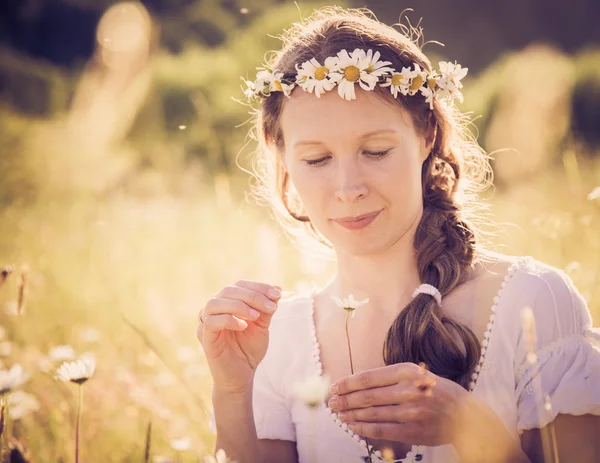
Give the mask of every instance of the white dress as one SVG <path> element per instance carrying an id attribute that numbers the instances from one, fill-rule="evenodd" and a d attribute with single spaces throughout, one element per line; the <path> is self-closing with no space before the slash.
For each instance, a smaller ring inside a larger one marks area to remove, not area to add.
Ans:
<path id="1" fill-rule="evenodd" d="M 592 327 L 592 321 L 585 301 L 564 272 L 529 257 L 514 258 L 494 301 L 487 329 L 482 339 L 482 355 L 470 387 L 471 392 L 490 406 L 517 442 L 523 430 L 544 427 L 559 413 L 576 415 L 587 414 L 600 415 L 600 329 Z M 256 428 L 259 439 L 282 439 L 296 442 L 300 463 L 363 463 L 367 454 L 365 441 L 347 428 L 325 404 L 313 410 L 293 397 L 293 384 L 323 373 L 313 316 L 313 293 L 281 301 L 270 328 L 270 343 L 266 356 L 257 369 L 254 382 L 253 405 Z M 434 447 L 414 446 L 403 462 L 431 462 L 456 463 L 460 461 L 452 445 Z M 531 307 L 535 316 L 537 336 L 537 362 L 532 365 L 527 360 L 527 344 L 522 328 L 520 312 L 525 305 Z M 543 402 L 544 393 L 551 399 L 551 410 L 546 410 Z M 379 453 L 372 461 L 382 461 Z"/>

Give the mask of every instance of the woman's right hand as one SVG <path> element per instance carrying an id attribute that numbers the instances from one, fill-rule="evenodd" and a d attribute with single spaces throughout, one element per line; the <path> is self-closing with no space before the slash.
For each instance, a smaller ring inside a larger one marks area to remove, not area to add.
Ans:
<path id="1" fill-rule="evenodd" d="M 266 354 L 269 340 L 269 325 L 281 295 L 281 288 L 263 283 L 241 279 L 232 285 L 227 286 L 210 298 L 198 316 L 197 336 L 204 350 L 214 383 L 214 388 L 224 392 L 238 393 L 247 391 L 252 383 L 255 370 Z"/>

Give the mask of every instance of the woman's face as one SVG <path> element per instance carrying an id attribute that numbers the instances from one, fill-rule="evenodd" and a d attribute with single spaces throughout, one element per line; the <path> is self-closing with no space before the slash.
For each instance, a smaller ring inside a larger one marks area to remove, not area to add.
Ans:
<path id="1" fill-rule="evenodd" d="M 422 194 L 421 175 L 422 165 L 430 150 L 430 144 L 415 130 L 408 112 L 399 106 L 387 103 L 373 93 L 357 89 L 357 100 L 347 101 L 340 97 L 335 90 L 318 97 L 301 90 L 294 91 L 290 99 L 286 99 L 281 117 L 281 124 L 285 146 L 283 157 L 284 164 L 312 223 L 334 246 L 337 251 L 355 255 L 379 254 L 389 248 L 400 239 L 415 222 L 422 209 Z M 339 219 L 377 213 L 372 221 L 362 221 L 361 228 L 351 224 L 344 226 Z"/>

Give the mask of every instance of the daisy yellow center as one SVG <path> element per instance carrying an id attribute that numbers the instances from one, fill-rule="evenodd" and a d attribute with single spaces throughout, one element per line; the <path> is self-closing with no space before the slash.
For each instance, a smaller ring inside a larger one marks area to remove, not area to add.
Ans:
<path id="1" fill-rule="evenodd" d="M 279 80 L 275 80 L 274 82 L 275 88 L 279 91 L 283 91 L 283 89 L 280 81 Z"/>
<path id="2" fill-rule="evenodd" d="M 351 82 L 355 82 L 359 80 L 360 76 L 360 71 L 358 67 L 351 65 L 347 67 L 346 67 L 344 71 L 344 76 L 347 81 Z"/>
<path id="3" fill-rule="evenodd" d="M 435 89 L 437 83 L 435 78 L 428 78 L 427 80 L 427 84 L 430 89 Z"/>
<path id="4" fill-rule="evenodd" d="M 401 74 L 394 74 L 391 79 L 392 85 L 397 86 L 401 85 L 403 78 Z"/>
<path id="5" fill-rule="evenodd" d="M 414 77 L 410 85 L 410 89 L 411 91 L 415 91 L 419 89 L 422 85 L 424 81 L 423 77 L 419 75 L 418 75 Z"/>
<path id="6" fill-rule="evenodd" d="M 367 73 L 371 73 L 375 70 L 373 66 L 370 63 L 366 70 Z"/>
<path id="7" fill-rule="evenodd" d="M 315 79 L 320 81 L 324 79 L 328 74 L 329 70 L 327 67 L 324 66 L 318 67 L 315 72 Z"/>

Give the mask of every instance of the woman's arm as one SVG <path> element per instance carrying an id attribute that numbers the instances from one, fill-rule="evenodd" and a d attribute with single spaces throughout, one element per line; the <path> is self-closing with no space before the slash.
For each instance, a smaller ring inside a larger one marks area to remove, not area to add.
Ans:
<path id="1" fill-rule="evenodd" d="M 600 461 L 600 416 L 592 415 L 584 415 L 578 416 L 563 414 L 559 414 L 552 423 L 553 433 L 550 425 L 540 429 L 525 430 L 521 437 L 522 447 L 532 463 L 549 463 L 555 461 L 547 456 L 544 461 L 544 453 L 552 454 L 552 434 L 554 435 L 558 453 L 559 461 L 566 462 L 575 460 L 579 463 L 592 463 Z"/>
<path id="2" fill-rule="evenodd" d="M 239 463 L 298 463 L 298 457 L 295 442 L 280 440 L 258 440 L 253 416 L 252 393 L 252 386 L 246 391 L 236 393 L 213 390 L 213 403 L 217 434 L 216 448 L 225 450 L 227 457 Z"/>

